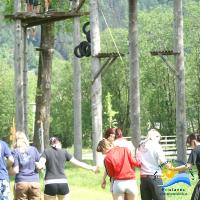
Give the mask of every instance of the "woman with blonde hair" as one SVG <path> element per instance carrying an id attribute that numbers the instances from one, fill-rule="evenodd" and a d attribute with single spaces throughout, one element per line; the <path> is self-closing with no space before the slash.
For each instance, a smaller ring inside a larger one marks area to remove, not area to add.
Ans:
<path id="1" fill-rule="evenodd" d="M 41 199 L 40 196 L 40 190 L 39 175 L 36 169 L 35 162 L 39 161 L 40 156 L 38 151 L 35 147 L 31 146 L 29 146 L 29 142 L 24 132 L 17 132 L 16 135 L 16 139 L 15 148 L 13 152 L 14 162 L 13 170 L 16 174 L 15 179 L 14 196 L 14 200 L 22 199 L 25 200 L 37 200 Z"/>

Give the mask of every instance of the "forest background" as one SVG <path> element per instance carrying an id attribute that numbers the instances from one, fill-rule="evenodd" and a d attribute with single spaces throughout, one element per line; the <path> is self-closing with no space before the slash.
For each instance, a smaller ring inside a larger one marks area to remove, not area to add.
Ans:
<path id="1" fill-rule="evenodd" d="M 175 76 L 160 58 L 151 56 L 150 51 L 165 50 L 172 50 L 174 45 L 173 30 L 173 1 L 163 0 L 140 0 L 138 3 L 139 10 L 138 14 L 140 79 L 141 119 L 141 131 L 143 135 L 149 127 L 159 127 L 160 131 L 162 135 L 175 135 L 176 126 L 175 119 L 176 115 L 175 108 Z M 129 131 L 130 122 L 129 115 L 129 78 L 128 55 L 128 1 L 120 0 L 101 0 L 100 7 L 105 15 L 111 31 L 120 52 L 125 53 L 125 57 L 119 59 L 112 65 L 106 69 L 102 75 L 103 121 L 103 131 L 111 124 L 122 128 L 125 136 L 132 135 Z M 55 49 L 53 61 L 52 86 L 50 135 L 56 135 L 61 138 L 65 147 L 73 146 L 73 39 L 72 20 L 67 20 L 56 23 L 55 36 Z M 184 43 L 185 65 L 187 117 L 187 125 L 188 133 L 195 132 L 200 132 L 200 30 L 200 1 L 188 0 L 183 4 L 184 20 Z M 13 0 L 8 0 L 5 2 L 0 2 L 0 110 L 0 137 L 10 143 L 11 129 L 15 115 L 15 101 L 14 68 L 14 23 L 5 19 L 3 15 L 12 13 L 13 5 Z M 28 45 L 28 70 L 29 131 L 29 139 L 33 137 L 34 113 L 33 107 L 35 99 L 39 53 L 34 49 L 40 45 L 40 27 L 37 27 L 37 36 L 33 38 L 30 33 L 27 39 Z M 91 144 L 91 91 L 91 65 L 90 58 L 81 58 L 82 70 L 82 122 L 83 144 L 88 148 Z M 101 13 L 100 14 L 101 40 L 101 46 L 102 52 L 116 52 L 111 36 Z M 86 17 L 81 17 L 81 25 L 90 19 Z M 175 61 L 172 55 L 167 58 L 172 64 Z M 83 9 L 88 10 L 88 3 L 87 0 Z M 53 1 L 53 6 L 57 7 L 57 1 Z M 86 40 L 84 34 L 82 34 L 82 40 Z M 112 115 L 112 121 L 109 120 Z"/>

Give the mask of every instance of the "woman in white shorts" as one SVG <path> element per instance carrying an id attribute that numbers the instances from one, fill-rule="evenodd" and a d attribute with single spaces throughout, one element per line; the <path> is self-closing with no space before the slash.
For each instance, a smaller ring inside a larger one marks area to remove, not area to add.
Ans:
<path id="1" fill-rule="evenodd" d="M 126 140 L 123 136 L 122 130 L 119 128 L 108 128 L 105 132 L 104 137 L 115 146 L 123 147 L 127 147 L 131 152 L 133 157 L 135 157 L 135 149 L 131 141 Z M 104 189 L 106 185 L 106 180 L 107 174 L 105 170 L 102 178 L 101 187 Z M 112 182 L 111 180 L 111 184 L 110 188 L 111 187 L 110 191 L 112 192 Z M 124 200 L 127 200 L 126 195 L 125 193 L 125 197 Z"/>
<path id="2" fill-rule="evenodd" d="M 124 200 L 126 193 L 126 199 L 129 200 L 137 200 L 138 192 L 134 167 L 140 167 L 140 163 L 136 160 L 133 157 L 131 152 L 128 148 L 124 147 L 120 147 L 118 146 L 114 147 L 112 143 L 105 139 L 104 139 L 99 142 L 99 143 L 97 147 L 97 152 L 102 152 L 100 153 L 105 154 L 104 162 L 105 166 L 108 176 L 110 176 L 112 180 L 112 188 L 113 199 L 116 200 Z"/>

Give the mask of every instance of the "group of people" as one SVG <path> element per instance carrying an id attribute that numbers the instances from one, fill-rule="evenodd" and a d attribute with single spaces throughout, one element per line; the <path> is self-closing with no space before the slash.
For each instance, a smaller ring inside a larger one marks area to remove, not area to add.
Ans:
<path id="1" fill-rule="evenodd" d="M 40 200 L 41 198 L 39 173 L 38 170 L 46 168 L 44 186 L 45 184 L 44 195 L 44 200 L 52 200 L 56 199 L 56 197 L 60 200 L 69 200 L 69 189 L 66 174 L 65 176 L 64 170 L 65 162 L 68 161 L 77 166 L 94 172 L 98 172 L 98 167 L 89 165 L 76 159 L 64 149 L 62 147 L 60 140 L 56 137 L 50 138 L 50 148 L 44 150 L 44 152 L 40 155 L 38 151 L 34 146 L 30 146 L 28 140 L 26 136 L 23 132 L 16 132 L 16 140 L 14 148 L 12 153 L 8 146 L 5 142 L 0 140 L 0 149 L 1 153 L 0 166 L 0 200 L 9 200 L 10 198 L 9 175 L 15 175 L 14 196 L 14 200 Z M 6 164 L 4 158 L 8 159 Z"/>
<path id="2" fill-rule="evenodd" d="M 110 190 L 112 193 L 114 200 L 138 200 L 138 190 L 136 182 L 135 167 L 140 168 L 140 192 L 142 200 L 164 200 L 166 199 L 164 190 L 161 187 L 163 184 L 161 176 L 162 176 L 162 171 L 161 166 L 164 165 L 170 170 L 177 171 L 184 171 L 191 168 L 193 164 L 197 166 L 198 173 L 199 179 L 200 177 L 200 134 L 190 134 L 187 139 L 186 143 L 193 147 L 187 163 L 184 165 L 175 167 L 171 165 L 171 163 L 166 160 L 165 155 L 160 144 L 159 144 L 161 136 L 157 130 L 153 129 L 149 131 L 145 140 L 141 142 L 137 150 L 135 151 L 133 146 L 130 142 L 123 138 L 122 132 L 120 128 L 109 128 L 105 133 L 104 137 L 99 143 L 97 147 L 97 152 L 100 152 L 105 155 L 104 159 L 105 171 L 103 177 L 101 187 L 105 188 L 107 174 L 110 178 Z M 200 200 L 200 180 L 195 187 L 192 195 L 191 200 Z"/>
<path id="3" fill-rule="evenodd" d="M 105 189 L 106 183 L 106 177 L 110 176 L 110 189 L 114 200 L 137 200 L 139 192 L 137 187 L 135 167 L 140 168 L 140 191 L 142 200 L 165 200 L 165 194 L 160 185 L 162 185 L 161 172 L 161 165 L 165 164 L 168 169 L 178 171 L 183 171 L 188 169 L 195 165 L 197 166 L 198 176 L 200 176 L 200 134 L 190 134 L 187 139 L 187 143 L 193 148 L 186 164 L 181 166 L 174 167 L 167 162 L 164 153 L 160 144 L 160 134 L 157 130 L 153 129 L 149 131 L 145 140 L 141 142 L 137 150 L 133 146 L 132 142 L 126 140 L 123 136 L 120 128 L 109 128 L 105 133 L 105 137 L 99 143 L 97 147 L 97 151 L 105 155 L 104 159 L 105 169 L 102 180 L 101 187 Z M 68 161 L 77 166 L 96 173 L 99 171 L 97 166 L 92 166 L 77 160 L 63 148 L 60 140 L 56 137 L 50 138 L 50 147 L 44 150 L 41 156 L 35 147 L 29 145 L 29 141 L 23 132 L 16 132 L 16 141 L 12 152 L 4 141 L 0 140 L 0 151 L 1 155 L 0 164 L 0 200 L 9 200 L 10 196 L 9 175 L 15 175 L 14 200 L 37 200 L 41 199 L 41 194 L 39 174 L 39 170 L 46 168 L 44 186 L 44 200 L 53 200 L 57 198 L 60 200 L 69 200 L 69 190 L 67 178 L 64 172 L 65 161 Z M 199 180 L 192 194 L 191 200 L 200 200 L 200 182 Z"/>

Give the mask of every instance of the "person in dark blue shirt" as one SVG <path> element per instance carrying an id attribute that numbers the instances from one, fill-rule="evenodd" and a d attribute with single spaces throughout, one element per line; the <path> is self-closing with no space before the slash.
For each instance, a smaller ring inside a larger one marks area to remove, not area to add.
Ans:
<path id="1" fill-rule="evenodd" d="M 9 177 L 8 172 L 6 166 L 5 158 L 7 159 L 9 167 L 10 166 L 13 164 L 14 160 L 10 150 L 8 146 L 4 141 L 0 140 L 0 156 L 1 154 L 0 163 L 0 200 L 9 200 L 10 198 L 10 194 Z"/>

